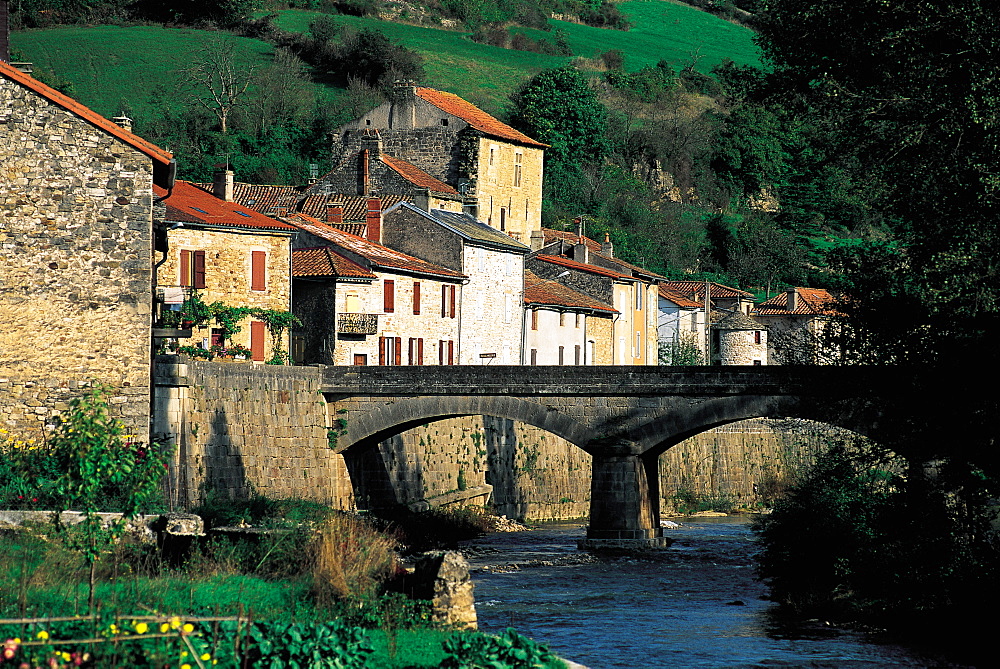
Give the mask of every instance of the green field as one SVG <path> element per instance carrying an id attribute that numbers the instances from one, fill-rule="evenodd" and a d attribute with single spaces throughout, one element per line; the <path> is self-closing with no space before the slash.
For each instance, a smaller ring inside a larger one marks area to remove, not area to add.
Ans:
<path id="1" fill-rule="evenodd" d="M 20 32 L 11 35 L 12 45 L 32 60 L 74 83 L 76 97 L 105 116 L 118 115 L 126 104 L 139 115 L 150 105 L 177 102 L 184 69 L 194 60 L 207 39 L 235 40 L 239 46 L 237 53 L 244 62 L 265 66 L 273 56 L 273 48 L 261 41 L 230 36 L 225 33 L 155 27 L 73 26 Z M 588 57 L 612 49 L 622 50 L 629 70 L 664 59 L 679 67 L 698 53 L 698 69 L 706 71 L 727 57 L 739 63 L 758 64 L 759 55 L 750 31 L 693 8 L 664 0 L 629 0 L 619 6 L 636 24 L 629 33 L 552 20 L 553 27 L 564 29 L 575 54 Z M 567 63 L 569 58 L 508 50 L 472 42 L 465 33 L 386 22 L 377 19 L 337 16 L 344 24 L 377 29 L 424 56 L 428 86 L 451 91 L 494 113 L 501 112 L 507 96 L 524 80 L 539 71 Z M 290 10 L 280 13 L 278 24 L 286 30 L 305 31 L 317 12 Z M 332 98 L 339 91 L 317 83 L 321 95 Z M 534 37 L 551 35 L 542 31 L 527 31 Z"/>

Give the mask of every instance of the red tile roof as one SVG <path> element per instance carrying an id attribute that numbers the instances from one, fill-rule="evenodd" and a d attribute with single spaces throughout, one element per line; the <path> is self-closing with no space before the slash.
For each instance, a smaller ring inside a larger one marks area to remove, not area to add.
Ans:
<path id="1" fill-rule="evenodd" d="M 583 242 L 593 257 L 600 258 L 604 264 L 612 264 L 630 270 L 635 276 L 648 279 L 667 280 L 662 276 L 616 257 L 604 254 L 600 243 L 585 236 L 581 237 L 574 232 L 543 228 L 544 243 L 547 245 L 559 240 L 563 240 L 574 245 Z"/>
<path id="2" fill-rule="evenodd" d="M 581 309 L 597 311 L 608 314 L 619 313 L 611 306 L 550 279 L 542 279 L 530 271 L 526 271 L 524 277 L 524 302 L 528 305 L 546 305 L 566 307 L 572 309 Z"/>
<path id="3" fill-rule="evenodd" d="M 362 258 L 375 268 L 423 274 L 439 277 L 445 280 L 457 280 L 467 278 L 464 274 L 427 262 L 381 245 L 366 239 L 332 227 L 312 217 L 300 213 L 289 216 L 286 220 L 295 227 L 335 244 L 342 250 Z"/>
<path id="4" fill-rule="evenodd" d="M 578 244 L 581 238 L 575 232 L 551 229 L 547 228 L 542 228 L 544 243 L 547 245 L 559 240 L 563 240 L 574 244 Z M 601 252 L 601 244 L 594 240 L 584 236 L 582 238 L 584 243 L 590 251 L 597 252 Z"/>
<path id="5" fill-rule="evenodd" d="M 331 247 L 315 247 L 317 248 L 296 249 L 292 250 L 292 277 L 345 277 L 354 278 L 377 279 L 376 275 L 338 253 Z"/>
<path id="6" fill-rule="evenodd" d="M 788 308 L 788 299 L 787 292 L 780 293 L 760 304 L 753 310 L 753 315 L 758 316 L 818 315 L 832 315 L 836 313 L 836 298 L 824 289 L 797 287 L 793 289 L 799 294 L 795 310 L 790 312 Z"/>
<path id="7" fill-rule="evenodd" d="M 292 232 L 296 229 L 286 223 L 265 216 L 249 208 L 233 202 L 227 202 L 216 197 L 211 193 L 189 182 L 177 180 L 170 196 L 164 202 L 167 208 L 165 220 L 261 230 L 278 230 Z M 157 186 L 153 186 L 157 197 L 163 197 L 168 192 Z"/>
<path id="8" fill-rule="evenodd" d="M 456 196 L 460 193 L 449 185 L 439 180 L 406 161 L 381 153 L 380 158 L 381 162 L 400 175 L 409 182 L 419 187 L 428 189 L 434 192 L 451 194 Z"/>
<path id="9" fill-rule="evenodd" d="M 474 128 L 488 135 L 531 146 L 542 148 L 547 148 L 548 146 L 529 137 L 504 123 L 460 97 L 454 94 L 423 87 L 416 87 L 416 95 L 445 112 L 461 118 Z"/>
<path id="10" fill-rule="evenodd" d="M 668 280 L 662 285 L 668 289 L 687 296 L 690 298 L 703 301 L 705 281 L 678 281 Z M 753 294 L 743 290 L 723 285 L 715 282 L 711 282 L 710 294 L 712 298 L 744 298 L 753 299 Z"/>
<path id="11" fill-rule="evenodd" d="M 327 204 L 340 203 L 344 206 L 343 218 L 345 222 L 364 221 L 366 217 L 368 196 L 332 194 L 311 194 L 306 197 L 298 211 L 325 222 L 327 214 L 326 210 Z M 385 195 L 380 197 L 382 212 L 406 198 L 396 195 Z"/>
<path id="12" fill-rule="evenodd" d="M 538 255 L 533 259 L 554 264 L 576 270 L 617 279 L 621 279 L 634 280 L 635 278 L 606 268 L 589 264 L 585 264 L 559 256 L 545 255 Z"/>
<path id="13" fill-rule="evenodd" d="M 165 165 L 171 162 L 173 155 L 148 141 L 128 131 L 69 97 L 0 60 L 0 75 L 19 83 L 55 104 L 78 116 L 89 123 L 122 141 L 156 161 Z"/>
<path id="14" fill-rule="evenodd" d="M 659 295 L 673 302 L 681 307 L 690 308 L 703 308 L 705 303 L 694 300 L 682 293 L 670 289 L 661 283 L 659 286 Z"/>

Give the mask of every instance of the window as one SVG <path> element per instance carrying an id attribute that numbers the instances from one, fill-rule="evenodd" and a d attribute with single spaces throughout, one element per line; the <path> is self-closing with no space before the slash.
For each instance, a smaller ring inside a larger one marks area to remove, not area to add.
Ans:
<path id="1" fill-rule="evenodd" d="M 360 298 L 357 294 L 353 293 L 346 294 L 345 303 L 345 313 L 360 313 L 361 309 Z"/>
<path id="2" fill-rule="evenodd" d="M 202 289 L 206 288 L 206 260 L 205 251 L 182 250 L 180 253 L 180 286 Z"/>
<path id="3" fill-rule="evenodd" d="M 537 365 L 537 349 L 531 349 L 530 352 L 530 365 L 535 366 Z"/>
<path id="4" fill-rule="evenodd" d="M 643 306 L 643 290 L 644 286 L 641 284 L 635 284 L 635 310 L 642 310 Z"/>
<path id="5" fill-rule="evenodd" d="M 538 311 L 534 309 L 531 312 L 531 330 L 538 330 Z"/>
<path id="6" fill-rule="evenodd" d="M 439 365 L 454 365 L 454 340 L 439 340 Z"/>
<path id="7" fill-rule="evenodd" d="M 559 312 L 559 326 L 562 327 L 565 325 L 565 312 Z"/>
<path id="8" fill-rule="evenodd" d="M 753 366 L 761 366 L 762 364 L 761 360 L 757 359 L 758 360 L 753 360 Z"/>
<path id="9" fill-rule="evenodd" d="M 384 280 L 383 285 L 384 309 L 384 313 L 393 313 L 394 311 L 395 294 L 394 285 L 394 280 Z"/>
<path id="10" fill-rule="evenodd" d="M 266 266 L 266 252 L 262 251 L 252 251 L 251 256 L 251 290 L 258 291 L 262 291 L 266 290 L 265 270 Z"/>
<path id="11" fill-rule="evenodd" d="M 379 342 L 379 365 L 401 365 L 401 337 L 380 337 Z"/>
<path id="12" fill-rule="evenodd" d="M 252 354 L 253 361 L 264 361 L 265 335 L 265 323 L 261 321 L 251 321 L 250 333 L 251 339 L 250 347 Z"/>
<path id="13" fill-rule="evenodd" d="M 637 331 L 635 334 L 635 357 L 639 359 L 642 355 L 641 336 L 641 332 Z"/>
<path id="14" fill-rule="evenodd" d="M 576 312 L 575 317 L 575 328 L 579 328 L 581 327 L 582 319 L 582 314 Z"/>
<path id="15" fill-rule="evenodd" d="M 408 365 L 423 365 L 423 338 L 409 338 L 408 345 Z"/>
<path id="16" fill-rule="evenodd" d="M 520 152 L 515 153 L 514 177 L 513 186 L 516 187 L 520 187 L 522 178 L 522 160 L 523 154 Z"/>
<path id="17" fill-rule="evenodd" d="M 500 225 L 499 229 L 502 231 L 506 231 L 506 215 L 507 211 L 506 208 L 500 208 L 499 212 L 500 214 Z"/>
<path id="18" fill-rule="evenodd" d="M 421 312 L 420 299 L 420 282 L 413 282 L 413 314 L 418 316 Z"/>
<path id="19" fill-rule="evenodd" d="M 564 360 L 565 348 L 564 346 L 558 346 L 558 364 L 563 365 L 565 364 Z"/>
<path id="20" fill-rule="evenodd" d="M 447 317 L 454 318 L 456 317 L 456 293 L 454 285 L 442 285 L 441 308 L 441 317 L 443 318 Z"/>
<path id="21" fill-rule="evenodd" d="M 759 331 L 754 331 L 754 343 L 758 345 L 761 344 L 761 331 L 757 330 Z"/>
<path id="22" fill-rule="evenodd" d="M 574 365 L 581 365 L 581 345 L 575 345 L 574 356 Z"/>

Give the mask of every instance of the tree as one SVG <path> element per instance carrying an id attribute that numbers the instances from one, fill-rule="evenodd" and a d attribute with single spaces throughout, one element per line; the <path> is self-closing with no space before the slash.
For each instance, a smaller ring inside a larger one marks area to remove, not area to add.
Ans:
<path id="1" fill-rule="evenodd" d="M 227 133 L 229 116 L 240 106 L 246 103 L 245 95 L 252 81 L 254 66 L 237 64 L 235 56 L 236 52 L 235 43 L 230 39 L 221 38 L 212 41 L 199 52 L 199 57 L 188 71 L 188 75 L 194 101 L 212 114 L 218 119 L 221 133 Z"/>

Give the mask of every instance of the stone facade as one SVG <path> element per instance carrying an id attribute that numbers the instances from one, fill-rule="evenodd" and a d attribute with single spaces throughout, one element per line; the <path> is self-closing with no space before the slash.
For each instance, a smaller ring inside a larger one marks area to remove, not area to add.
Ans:
<path id="1" fill-rule="evenodd" d="M 155 165 L 167 165 L 168 155 L 55 91 L 0 63 L 0 203 L 0 361 L 0 426 L 28 437 L 38 437 L 66 403 L 93 382 L 109 385 L 112 411 L 140 441 L 148 436 L 152 286 L 152 202 Z"/>
<path id="2" fill-rule="evenodd" d="M 478 204 L 478 217 L 496 229 L 507 232 L 516 240 L 528 243 L 533 232 L 541 228 L 541 199 L 544 152 L 540 149 L 504 142 L 492 137 L 480 137 L 478 143 L 474 196 Z"/>

